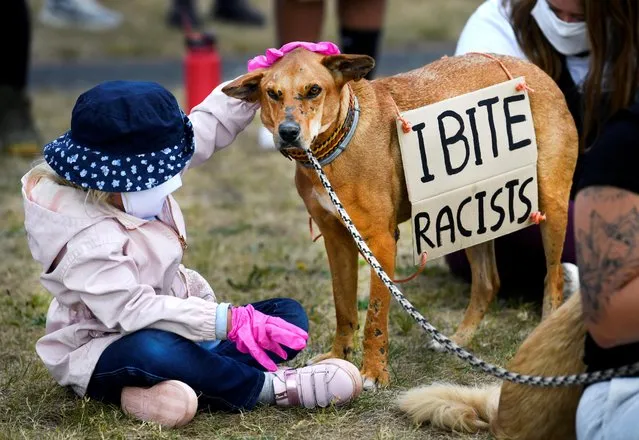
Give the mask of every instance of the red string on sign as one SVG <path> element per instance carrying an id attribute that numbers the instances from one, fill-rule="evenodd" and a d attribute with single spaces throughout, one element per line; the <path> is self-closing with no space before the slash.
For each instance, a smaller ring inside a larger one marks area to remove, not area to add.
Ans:
<path id="1" fill-rule="evenodd" d="M 533 222 L 538 225 L 542 222 L 545 221 L 546 221 L 546 215 L 540 212 L 541 211 L 537 211 L 532 213 L 531 213 L 530 217 Z"/>
<path id="2" fill-rule="evenodd" d="M 394 283 L 398 284 L 405 283 L 412 280 L 420 274 L 424 269 L 426 265 L 427 259 L 427 252 L 423 252 L 420 257 L 420 265 L 417 271 L 408 277 L 403 279 L 393 280 Z"/>
<path id="3" fill-rule="evenodd" d="M 312 217 L 309 216 L 309 229 L 310 235 L 312 242 L 316 242 L 318 239 L 322 237 L 322 235 L 321 233 L 319 234 L 315 237 L 313 237 L 313 222 Z"/>
<path id="4" fill-rule="evenodd" d="M 469 52 L 466 54 L 472 54 L 481 55 L 495 61 L 499 64 L 506 74 L 511 81 L 513 78 L 511 74 L 502 61 L 495 57 L 489 54 L 480 52 Z M 530 93 L 535 91 L 527 85 L 525 81 L 524 81 L 516 85 L 516 91 L 528 90 Z"/>
<path id="5" fill-rule="evenodd" d="M 407 134 L 411 131 L 412 127 L 410 123 L 402 116 L 396 104 L 393 99 L 393 104 L 394 104 L 397 117 L 398 120 L 401 121 L 402 131 Z"/>

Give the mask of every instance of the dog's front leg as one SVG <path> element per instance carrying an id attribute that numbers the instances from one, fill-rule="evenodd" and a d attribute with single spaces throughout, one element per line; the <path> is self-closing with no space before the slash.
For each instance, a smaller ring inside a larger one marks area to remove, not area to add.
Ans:
<path id="1" fill-rule="evenodd" d="M 371 268 L 371 280 L 369 304 L 366 319 L 363 342 L 363 363 L 361 371 L 364 379 L 364 388 L 369 389 L 374 388 L 378 385 L 388 385 L 389 381 L 388 360 L 388 349 L 389 345 L 388 324 L 390 301 L 390 294 L 388 289 L 382 282 L 375 272 Z M 384 231 L 370 236 L 367 244 L 389 277 L 394 277 L 396 250 L 396 241 L 391 231 Z"/>
<path id="2" fill-rule="evenodd" d="M 356 246 L 348 231 L 333 215 L 318 216 L 316 221 L 323 236 L 331 271 L 333 292 L 336 315 L 336 332 L 331 352 L 314 357 L 310 362 L 317 362 L 324 359 L 333 357 L 349 359 L 353 350 L 354 338 L 359 327 L 357 305 L 357 260 L 358 254 Z"/>

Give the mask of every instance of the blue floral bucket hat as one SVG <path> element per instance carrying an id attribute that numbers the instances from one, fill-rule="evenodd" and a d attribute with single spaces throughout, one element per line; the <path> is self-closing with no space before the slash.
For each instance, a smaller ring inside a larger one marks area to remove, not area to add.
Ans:
<path id="1" fill-rule="evenodd" d="M 94 189 L 106 192 L 133 192 L 147 190 L 162 184 L 183 170 L 193 155 L 195 147 L 192 124 L 180 107 L 175 97 L 161 85 L 153 82 L 125 81 L 108 81 L 88 90 L 79 97 L 73 109 L 70 130 L 45 146 L 43 151 L 44 159 L 60 176 L 86 189 Z"/>

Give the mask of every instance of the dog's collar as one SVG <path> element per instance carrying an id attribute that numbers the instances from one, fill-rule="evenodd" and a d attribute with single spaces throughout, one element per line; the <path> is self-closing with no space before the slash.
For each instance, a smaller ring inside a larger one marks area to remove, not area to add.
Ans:
<path id="1" fill-rule="evenodd" d="M 358 123 L 360 110 L 358 100 L 349 84 L 348 87 L 350 95 L 348 112 L 341 126 L 332 133 L 325 141 L 318 145 L 314 144 L 311 145 L 311 151 L 317 159 L 322 167 L 330 163 L 338 157 L 346 148 L 350 142 L 355 132 Z M 304 151 L 300 149 L 294 149 L 286 152 L 282 151 L 282 154 L 292 160 L 295 160 L 308 169 L 313 167 L 308 159 Z"/>

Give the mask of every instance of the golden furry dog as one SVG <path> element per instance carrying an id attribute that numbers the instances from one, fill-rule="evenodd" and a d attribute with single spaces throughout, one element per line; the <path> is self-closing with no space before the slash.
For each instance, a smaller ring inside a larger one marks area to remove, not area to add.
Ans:
<path id="1" fill-rule="evenodd" d="M 319 160 L 337 157 L 323 167 L 334 189 L 369 247 L 389 276 L 394 274 L 399 224 L 411 218 L 396 126 L 397 111 L 413 109 L 493 85 L 508 80 L 498 61 L 478 55 L 444 58 L 418 69 L 402 74 L 370 81 L 362 79 L 375 64 L 369 56 L 344 54 L 325 56 L 299 48 L 287 54 L 270 67 L 247 73 L 224 87 L 223 92 L 230 96 L 253 102 L 261 102 L 261 121 L 274 135 L 275 144 L 282 153 L 297 160 L 295 181 L 299 193 L 324 238 L 332 279 L 337 328 L 331 351 L 316 358 L 333 357 L 346 358 L 350 355 L 358 327 L 357 300 L 357 247 L 338 215 L 313 169 L 304 166 L 306 156 L 302 149 L 310 149 Z M 561 92 L 551 78 L 533 64 L 515 58 L 499 56 L 501 61 L 514 77 L 523 76 L 535 92 L 529 94 L 538 147 L 538 184 L 539 206 L 549 219 L 541 225 L 547 268 L 544 296 L 544 316 L 561 305 L 563 280 L 560 262 L 566 227 L 569 192 L 578 150 L 576 129 Z M 388 384 L 388 320 L 390 297 L 388 289 L 372 271 L 370 297 L 363 337 L 363 363 L 361 370 L 367 387 Z M 493 241 L 477 245 L 466 250 L 472 270 L 471 298 L 464 317 L 452 339 L 462 346 L 469 342 L 499 288 Z M 354 132 L 349 134 L 356 113 L 360 116 Z M 351 134 L 350 142 L 345 149 L 340 141 Z M 354 111 L 355 102 L 359 102 L 359 112 Z"/>
<path id="2" fill-rule="evenodd" d="M 448 384 L 438 384 L 412 389 L 399 396 L 399 407 L 416 422 L 430 422 L 433 426 L 464 432 L 475 432 L 487 429 L 500 440 L 569 440 L 575 438 L 575 418 L 582 387 L 542 388 L 504 382 L 501 386 L 497 384 L 480 387 L 467 387 Z M 577 292 L 562 306 L 531 333 L 518 350 L 508 369 L 524 374 L 551 376 L 583 373 L 586 368 L 582 361 L 584 346 L 585 330 L 579 293 Z"/>

